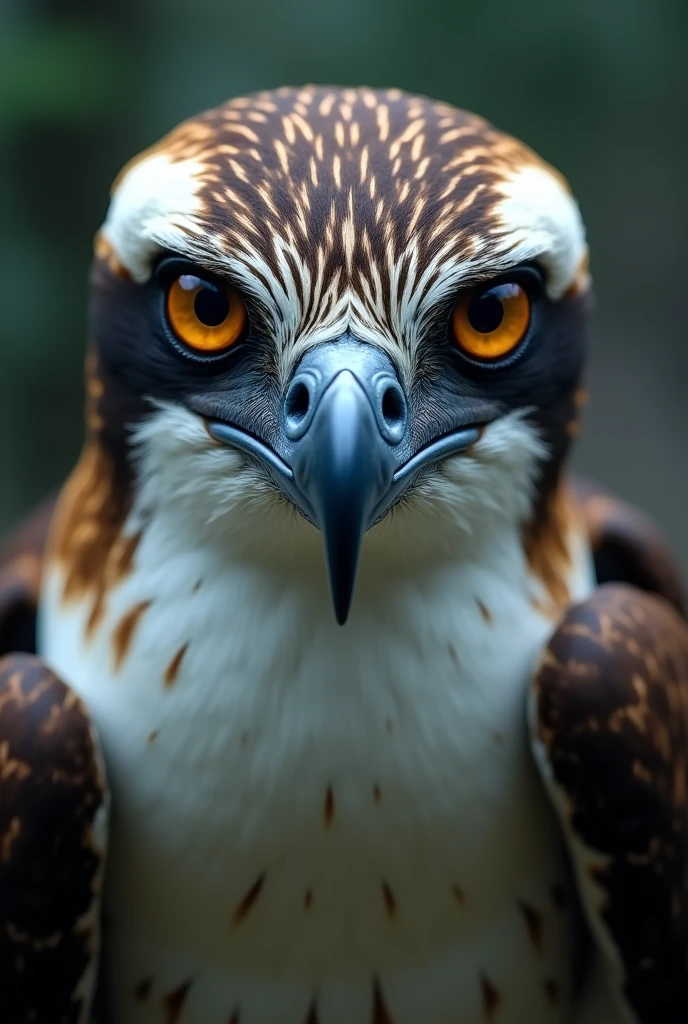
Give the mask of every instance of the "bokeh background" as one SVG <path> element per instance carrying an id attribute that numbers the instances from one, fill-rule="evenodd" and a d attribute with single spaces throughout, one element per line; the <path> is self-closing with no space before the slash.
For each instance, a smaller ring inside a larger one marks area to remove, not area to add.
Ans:
<path id="1" fill-rule="evenodd" d="M 61 481 L 76 457 L 81 441 L 81 364 L 85 333 L 86 281 L 92 238 L 104 215 L 110 183 L 124 161 L 186 116 L 247 90 L 308 82 L 394 86 L 435 96 L 476 111 L 527 142 L 566 173 L 582 205 L 591 244 L 597 308 L 590 382 L 592 399 L 576 465 L 645 507 L 667 532 L 688 571 L 688 446 L 686 259 L 688 140 L 686 128 L 688 7 L 683 0 L 273 0 L 0 0 L 0 531 Z"/>

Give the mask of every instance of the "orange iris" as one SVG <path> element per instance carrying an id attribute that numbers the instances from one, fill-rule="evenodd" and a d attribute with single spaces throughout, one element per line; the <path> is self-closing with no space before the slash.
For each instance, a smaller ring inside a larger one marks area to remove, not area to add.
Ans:
<path id="1" fill-rule="evenodd" d="M 452 316 L 452 328 L 456 342 L 469 356 L 481 360 L 494 360 L 502 358 L 511 352 L 524 338 L 530 322 L 530 301 L 526 290 L 515 282 L 506 282 L 472 290 L 457 301 Z"/>
<path id="2" fill-rule="evenodd" d="M 167 315 L 174 332 L 183 343 L 195 351 L 214 354 L 230 348 L 241 337 L 246 321 L 246 308 L 243 300 L 237 290 L 228 284 L 215 284 L 191 274 L 182 274 L 174 280 L 167 294 Z"/>

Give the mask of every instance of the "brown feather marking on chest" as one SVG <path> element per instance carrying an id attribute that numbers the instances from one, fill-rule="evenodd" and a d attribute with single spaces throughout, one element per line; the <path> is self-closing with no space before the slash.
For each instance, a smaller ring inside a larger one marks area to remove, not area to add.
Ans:
<path id="1" fill-rule="evenodd" d="M 375 977 L 373 985 L 373 1006 L 372 1011 L 371 1024 L 395 1024 L 387 1008 L 379 979 Z"/>
<path id="2" fill-rule="evenodd" d="M 145 977 L 134 986 L 134 996 L 137 1001 L 143 1003 L 148 999 L 152 991 L 153 981 L 151 977 Z"/>
<path id="3" fill-rule="evenodd" d="M 384 905 L 387 916 L 391 919 L 395 918 L 397 914 L 397 900 L 393 890 L 386 881 L 382 881 L 381 885 Z"/>
<path id="4" fill-rule="evenodd" d="M 167 666 L 164 677 L 164 685 L 168 688 L 172 686 L 176 680 L 184 658 L 189 645 L 188 642 L 181 646 Z"/>
<path id="5" fill-rule="evenodd" d="M 496 1015 L 502 1003 L 502 996 L 499 990 L 489 978 L 482 974 L 480 979 L 482 999 L 482 1008 L 483 1024 L 492 1024 L 496 1019 Z"/>
<path id="6" fill-rule="evenodd" d="M 325 825 L 326 829 L 330 829 L 333 823 L 335 811 L 335 806 L 333 789 L 331 785 L 329 785 L 326 791 L 324 803 L 324 808 L 323 812 Z"/>
<path id="7" fill-rule="evenodd" d="M 537 953 L 541 954 L 543 950 L 544 919 L 542 913 L 527 902 L 520 902 L 519 907 L 523 916 L 528 936 L 532 946 Z"/>
<path id="8" fill-rule="evenodd" d="M 232 921 L 233 925 L 237 926 L 243 922 L 249 914 L 255 905 L 260 895 L 264 885 L 266 877 L 266 872 L 263 872 L 254 882 L 245 894 L 235 909 L 233 914 Z"/>
<path id="9" fill-rule="evenodd" d="M 190 978 L 165 996 L 162 1001 L 166 1024 L 177 1024 L 180 1020 L 193 982 Z"/>
<path id="10" fill-rule="evenodd" d="M 319 1024 L 319 1020 L 317 1008 L 316 1001 L 314 1000 L 310 1007 L 307 1018 L 306 1019 L 305 1024 Z"/>
<path id="11" fill-rule="evenodd" d="M 564 486 L 559 486 L 546 500 L 542 509 L 523 529 L 524 550 L 531 573 L 541 582 L 546 594 L 546 604 L 537 603 L 538 610 L 549 616 L 558 616 L 570 603 L 568 580 L 572 567 L 572 560 L 569 548 L 569 539 L 576 530 L 582 528 L 581 519 L 573 497 Z"/>
<path id="12" fill-rule="evenodd" d="M 144 600 L 133 606 L 119 621 L 112 634 L 112 639 L 115 669 L 118 670 L 122 665 L 130 649 L 136 631 L 142 617 L 151 604 L 151 600 Z"/>
<path id="13" fill-rule="evenodd" d="M 86 446 L 78 463 L 59 497 L 52 528 L 48 555 L 64 569 L 63 600 L 69 602 L 87 599 L 91 602 L 85 632 L 89 637 L 103 620 L 108 592 L 131 572 L 141 534 L 123 536 L 121 531 L 128 509 L 128 502 L 116 485 L 112 462 L 99 443 L 92 441 Z"/>
<path id="14" fill-rule="evenodd" d="M 464 907 L 466 900 L 465 892 L 459 885 L 453 884 L 451 888 L 452 893 L 455 900 L 458 905 Z"/>

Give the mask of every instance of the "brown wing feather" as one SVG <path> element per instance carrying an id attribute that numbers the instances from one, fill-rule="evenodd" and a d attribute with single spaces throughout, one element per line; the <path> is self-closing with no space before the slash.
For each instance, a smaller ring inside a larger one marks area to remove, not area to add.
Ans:
<path id="1" fill-rule="evenodd" d="M 684 1024 L 688 1019 L 688 625 L 666 601 L 629 586 L 609 584 L 598 588 L 589 599 L 571 608 L 549 643 L 535 676 L 532 709 L 533 744 L 537 762 L 562 822 L 577 873 L 580 895 L 592 930 L 613 978 L 616 971 L 622 998 L 642 1024 Z"/>
<path id="2" fill-rule="evenodd" d="M 0 547 L 0 655 L 15 651 L 35 652 L 35 621 L 44 553 L 47 536 L 55 502 L 51 497 L 38 507 L 9 537 Z"/>
<path id="3" fill-rule="evenodd" d="M 75 695 L 37 657 L 21 654 L 0 659 L 0 987 L 3 1024 L 22 1024 L 30 1020 L 69 1024 L 89 1021 L 100 935 L 100 891 L 104 867 L 108 797 L 98 742 L 85 709 Z"/>
<path id="4" fill-rule="evenodd" d="M 593 552 L 598 583 L 617 582 L 630 583 L 645 591 L 663 596 L 685 615 L 686 604 L 679 572 L 669 548 L 661 533 L 645 514 L 633 506 L 613 496 L 591 481 L 578 477 L 573 477 L 572 487 L 581 509 L 588 532 Z"/>
<path id="5" fill-rule="evenodd" d="M 40 505 L 0 547 L 0 656 L 0 686 L 0 986 L 3 1022 L 50 1021 L 59 1024 L 81 1024 L 89 1019 L 95 984 L 100 931 L 100 891 L 104 867 L 109 797 L 98 741 L 86 711 L 73 692 L 38 659 L 25 652 L 35 651 L 35 621 L 46 541 L 56 499 L 50 498 Z"/>

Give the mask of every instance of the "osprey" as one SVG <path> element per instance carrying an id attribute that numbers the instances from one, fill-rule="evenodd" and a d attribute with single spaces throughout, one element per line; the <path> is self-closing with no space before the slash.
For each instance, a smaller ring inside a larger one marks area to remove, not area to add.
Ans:
<path id="1" fill-rule="evenodd" d="M 400 92 L 308 87 L 251 95 L 189 120 L 126 167 L 117 180 L 93 263 L 85 448 L 62 492 L 8 543 L 0 583 L 0 791 L 0 979 L 4 1021 L 86 1024 L 98 988 L 96 1019 L 121 1024 L 676 1024 L 688 1020 L 688 634 L 676 572 L 660 538 L 645 518 L 595 487 L 571 481 L 565 465 L 585 399 L 583 377 L 590 292 L 587 251 L 579 209 L 563 178 L 529 149 L 472 114 Z"/>

